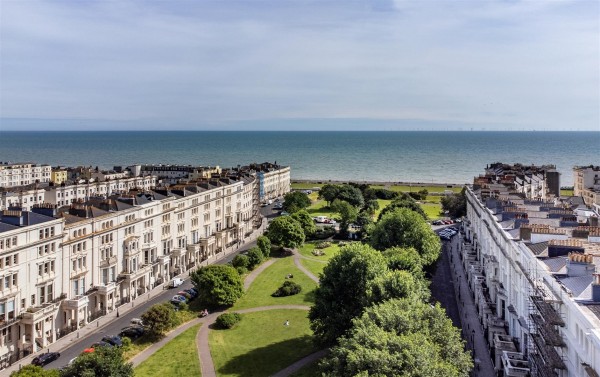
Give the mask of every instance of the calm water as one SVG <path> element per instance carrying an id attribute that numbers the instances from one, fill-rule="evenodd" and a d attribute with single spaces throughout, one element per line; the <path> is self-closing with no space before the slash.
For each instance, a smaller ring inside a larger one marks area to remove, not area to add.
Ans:
<path id="1" fill-rule="evenodd" d="M 573 165 L 600 164 L 600 132 L 206 132 L 0 132 L 0 161 L 32 161 L 54 165 L 89 165 L 109 168 L 115 165 L 128 165 L 136 163 L 163 163 L 232 166 L 254 162 L 275 161 L 292 167 L 292 178 L 319 179 L 458 183 L 471 182 L 473 176 L 480 174 L 487 163 L 499 161 L 532 164 L 555 164 L 561 173 L 561 185 L 573 185 L 572 170 Z"/>

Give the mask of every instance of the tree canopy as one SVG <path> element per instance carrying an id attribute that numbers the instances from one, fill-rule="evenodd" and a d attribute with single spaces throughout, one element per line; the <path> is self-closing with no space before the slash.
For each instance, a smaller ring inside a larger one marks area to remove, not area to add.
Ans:
<path id="1" fill-rule="evenodd" d="M 294 248 L 303 244 L 305 239 L 305 234 L 299 222 L 289 216 L 281 216 L 276 218 L 270 223 L 267 234 L 268 237 L 272 243 L 281 246 Z"/>
<path id="2" fill-rule="evenodd" d="M 464 342 L 461 338 L 459 330 L 454 327 L 439 304 L 435 306 L 409 298 L 410 299 L 393 299 L 368 309 L 361 317 L 354 320 L 348 334 L 340 339 L 339 345 L 332 348 L 330 354 L 323 359 L 320 366 L 326 376 L 424 376 L 467 377 L 473 365 L 469 353 L 464 350 Z"/>
<path id="3" fill-rule="evenodd" d="M 298 222 L 301 226 L 306 238 L 314 234 L 316 230 L 316 226 L 314 220 L 306 210 L 300 210 L 292 215 L 291 217 Z"/>
<path id="4" fill-rule="evenodd" d="M 395 246 L 406 247 L 414 247 L 420 255 L 423 266 L 428 266 L 437 260 L 441 251 L 441 244 L 438 237 L 432 230 L 429 224 L 417 213 L 407 208 L 398 208 L 393 211 L 386 214 L 373 226 L 369 229 L 370 243 L 376 250 L 384 250 Z"/>
<path id="5" fill-rule="evenodd" d="M 318 193 L 318 198 L 321 199 L 325 200 L 328 204 L 328 206 L 336 199 L 339 191 L 339 186 L 337 185 L 330 184 L 326 184 L 321 187 L 321 188 Z"/>
<path id="6" fill-rule="evenodd" d="M 142 316 L 142 318 L 144 325 L 150 333 L 156 336 L 162 336 L 170 329 L 174 327 L 177 323 L 177 319 L 175 311 L 173 307 L 169 302 L 152 305 Z"/>
<path id="7" fill-rule="evenodd" d="M 306 208 L 311 205 L 311 201 L 307 194 L 303 192 L 299 191 L 293 191 L 285 194 L 284 198 L 283 209 L 290 213 L 294 213 Z"/>
<path id="8" fill-rule="evenodd" d="M 242 280 L 236 269 L 231 266 L 225 265 L 210 265 L 201 268 L 191 274 L 191 279 L 194 286 L 199 293 L 199 299 L 204 303 L 210 306 L 231 306 L 244 294 Z"/>
<path id="9" fill-rule="evenodd" d="M 395 199 L 379 213 L 378 221 L 386 214 L 393 211 L 398 208 L 407 208 L 417 213 L 423 217 L 423 219 L 427 220 L 427 216 L 419 204 L 412 198 L 406 194 L 402 194 L 400 197 Z"/>
<path id="10" fill-rule="evenodd" d="M 268 237 L 264 236 L 259 236 L 257 240 L 257 245 L 261 250 L 263 254 L 264 257 L 267 258 L 270 256 L 271 250 L 271 243 Z"/>
<path id="11" fill-rule="evenodd" d="M 415 285 L 414 279 L 406 272 L 393 272 L 388 270 L 386 260 L 381 253 L 364 244 L 355 243 L 344 247 L 330 261 L 325 268 L 320 278 L 320 284 L 315 293 L 315 303 L 311 308 L 309 315 L 312 329 L 318 341 L 324 345 L 330 345 L 335 343 L 337 338 L 345 333 L 351 326 L 351 320 L 362 314 L 364 308 L 379 301 L 395 297 L 404 297 L 408 294 L 412 294 L 412 289 Z"/>
<path id="12" fill-rule="evenodd" d="M 46 370 L 39 366 L 31 365 L 24 365 L 20 370 L 12 372 L 9 377 L 59 377 L 60 375 L 58 370 L 54 369 L 50 369 Z"/>
<path id="13" fill-rule="evenodd" d="M 118 347 L 97 347 L 93 352 L 84 354 L 76 358 L 74 362 L 59 373 L 63 377 L 134 377 L 133 364 L 126 362 L 123 356 L 123 350 Z"/>
<path id="14" fill-rule="evenodd" d="M 442 207 L 444 211 L 447 211 L 449 216 L 453 218 L 458 218 L 466 215 L 466 199 L 465 188 L 463 188 L 461 193 L 444 196 L 441 200 Z"/>

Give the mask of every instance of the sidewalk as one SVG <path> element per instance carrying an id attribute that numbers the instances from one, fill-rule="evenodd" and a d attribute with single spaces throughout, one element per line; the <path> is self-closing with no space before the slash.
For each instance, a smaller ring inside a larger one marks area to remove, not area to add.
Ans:
<path id="1" fill-rule="evenodd" d="M 0 371 L 0 375 L 10 375 L 13 371 L 17 371 L 22 367 L 30 364 L 34 357 L 46 352 L 61 352 L 65 349 L 74 345 L 84 340 L 90 335 L 102 330 L 105 326 L 120 316 L 126 314 L 134 308 L 150 300 L 156 296 L 164 292 L 166 282 L 145 293 L 137 297 L 130 302 L 123 305 L 101 317 L 87 324 L 81 328 L 59 339 L 41 351 L 27 356 L 17 361 L 10 366 Z M 204 266 L 218 262 L 234 253 L 238 252 L 244 246 L 255 241 L 259 236 L 263 234 L 266 226 L 266 222 L 263 218 L 263 223 L 260 228 L 254 231 L 250 237 L 246 238 L 242 244 L 231 246 L 218 255 L 212 257 L 198 265 L 198 267 Z M 195 269 L 191 269 L 177 276 L 185 280 L 189 278 L 190 274 Z"/>
<path id="2" fill-rule="evenodd" d="M 467 347 L 472 350 L 475 366 L 472 372 L 472 376 L 479 376 L 483 377 L 496 376 L 490 353 L 485 338 L 483 329 L 480 323 L 475 304 L 470 291 L 465 271 L 461 262 L 461 258 L 458 250 L 459 246 L 459 242 L 462 242 L 462 237 L 458 236 L 453 241 L 444 245 L 444 252 L 448 253 L 450 259 L 450 263 L 458 307 L 462 324 L 462 333 L 463 337 L 467 342 Z"/>

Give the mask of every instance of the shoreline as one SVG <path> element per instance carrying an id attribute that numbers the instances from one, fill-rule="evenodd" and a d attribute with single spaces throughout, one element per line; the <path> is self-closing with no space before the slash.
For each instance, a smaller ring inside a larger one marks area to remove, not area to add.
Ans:
<path id="1" fill-rule="evenodd" d="M 291 183 L 316 184 L 342 184 L 351 182 L 355 183 L 364 184 L 386 186 L 395 186 L 430 187 L 457 188 L 461 188 L 468 183 L 461 184 L 451 183 L 443 183 L 435 182 L 437 183 L 427 182 L 414 182 L 392 181 L 375 181 L 353 180 L 339 180 L 317 179 L 290 179 Z"/>

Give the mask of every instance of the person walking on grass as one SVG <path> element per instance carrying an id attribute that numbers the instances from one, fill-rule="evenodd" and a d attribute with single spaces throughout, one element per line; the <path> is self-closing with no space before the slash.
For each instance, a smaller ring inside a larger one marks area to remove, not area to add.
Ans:
<path id="1" fill-rule="evenodd" d="M 289 326 L 289 320 L 286 320 L 284 324 L 284 326 L 287 326 L 285 327 Z"/>

